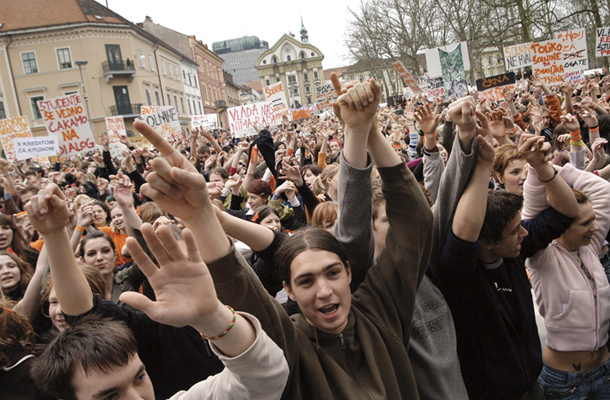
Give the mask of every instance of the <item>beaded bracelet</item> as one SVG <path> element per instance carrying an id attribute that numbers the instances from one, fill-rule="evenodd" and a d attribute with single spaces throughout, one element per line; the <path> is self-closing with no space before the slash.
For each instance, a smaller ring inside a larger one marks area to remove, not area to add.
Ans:
<path id="1" fill-rule="evenodd" d="M 539 181 L 543 183 L 547 183 L 552 181 L 558 174 L 558 170 L 553 168 L 554 172 L 553 176 L 549 179 L 547 180 L 543 180 L 538 177 Z"/>
<path id="2" fill-rule="evenodd" d="M 216 336 L 210 337 L 203 335 L 204 334 L 201 335 L 203 339 L 211 340 L 211 341 L 219 339 L 223 337 L 228 334 L 228 332 L 232 329 L 235 324 L 237 315 L 233 308 L 228 305 L 224 305 L 233 313 L 233 317 L 231 322 L 227 328 L 223 332 Z"/>

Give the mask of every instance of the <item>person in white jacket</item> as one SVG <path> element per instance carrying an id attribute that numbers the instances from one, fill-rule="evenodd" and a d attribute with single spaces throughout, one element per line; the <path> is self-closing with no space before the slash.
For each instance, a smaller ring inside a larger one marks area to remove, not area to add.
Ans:
<path id="1" fill-rule="evenodd" d="M 544 366 L 539 380 L 546 396 L 560 395 L 572 399 L 606 399 L 610 390 L 610 361 L 607 347 L 610 318 L 610 287 L 604 269 L 599 260 L 605 238 L 610 227 L 610 183 L 591 173 L 579 170 L 568 163 L 558 174 L 574 189 L 579 211 L 577 217 L 563 235 L 525 262 L 529 270 L 538 308 L 545 321 L 547 336 L 543 352 Z M 548 207 L 546 191 L 531 167 L 525 185 L 523 219 L 532 218 Z"/>
<path id="2" fill-rule="evenodd" d="M 168 227 L 160 227 L 156 233 L 150 224 L 141 226 L 141 231 L 158 265 L 151 260 L 133 238 L 128 238 L 126 246 L 155 291 L 156 302 L 136 292 L 121 294 L 122 301 L 145 312 L 151 319 L 159 323 L 179 327 L 190 325 L 208 339 L 226 367 L 222 372 L 195 385 L 187 391 L 177 393 L 172 399 L 223 399 L 236 398 L 261 399 L 280 399 L 289 375 L 288 364 L 281 349 L 266 335 L 257 319 L 245 313 L 238 313 L 218 300 L 211 275 L 202 258 L 192 232 L 185 228 L 183 236 L 186 249 L 182 248 Z M 121 322 L 87 316 L 53 340 L 33 364 L 31 376 L 43 393 L 62 399 L 140 399 L 155 400 L 153 385 L 138 354 L 138 343 L 129 328 Z M 69 212 L 61 190 L 52 183 L 30 200 L 27 209 L 32 225 L 42 234 L 49 249 L 49 262 L 55 290 L 64 315 L 81 315 L 93 307 L 94 297 L 72 253 L 66 228 Z"/>

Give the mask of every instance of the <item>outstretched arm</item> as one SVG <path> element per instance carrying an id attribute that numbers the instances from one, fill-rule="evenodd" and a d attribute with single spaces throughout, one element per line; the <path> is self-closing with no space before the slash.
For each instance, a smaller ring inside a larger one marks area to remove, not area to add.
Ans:
<path id="1" fill-rule="evenodd" d="M 31 199 L 26 207 L 31 223 L 42 235 L 45 241 L 45 246 L 53 250 L 48 252 L 49 263 L 55 291 L 64 313 L 73 316 L 80 315 L 90 310 L 93 306 L 92 294 L 88 283 L 77 264 L 65 226 L 68 221 L 69 212 L 61 190 L 54 184 L 50 184 Z"/>

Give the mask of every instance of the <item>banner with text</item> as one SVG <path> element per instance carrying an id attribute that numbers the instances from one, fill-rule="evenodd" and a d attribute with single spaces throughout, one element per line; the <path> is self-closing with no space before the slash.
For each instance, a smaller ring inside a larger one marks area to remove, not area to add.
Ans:
<path id="1" fill-rule="evenodd" d="M 478 79 L 476 82 L 478 92 L 479 90 L 480 97 L 496 100 L 503 100 L 504 98 L 502 91 L 506 85 L 513 91 L 516 87 L 516 77 L 514 72 L 509 72 L 503 74 L 487 77 L 483 79 Z"/>
<path id="2" fill-rule="evenodd" d="M 553 39 L 536 43 L 532 43 L 533 65 L 533 74 L 538 76 L 542 81 L 551 86 L 563 83 L 565 72 L 563 61 L 563 39 Z"/>
<path id="3" fill-rule="evenodd" d="M 7 160 L 12 161 L 16 160 L 16 153 L 17 153 L 14 142 L 18 138 L 31 138 L 32 136 L 26 116 L 20 116 L 11 118 L 0 120 L 0 140 Z"/>
<path id="4" fill-rule="evenodd" d="M 603 27 L 599 28 L 596 28 L 596 57 L 601 57 L 610 56 L 610 27 Z"/>
<path id="5" fill-rule="evenodd" d="M 17 160 L 24 160 L 32 158 L 36 159 L 36 158 L 44 156 L 55 156 L 58 152 L 58 137 L 54 136 L 50 136 L 46 137 L 24 138 L 18 138 L 14 140 Z"/>
<path id="6" fill-rule="evenodd" d="M 427 88 L 426 95 L 430 101 L 434 101 L 439 95 L 444 97 L 445 93 L 444 81 L 442 77 L 435 77 L 433 78 L 426 78 L 426 84 Z"/>
<path id="7" fill-rule="evenodd" d="M 506 69 L 511 70 L 515 70 L 523 68 L 527 66 L 532 66 L 533 62 L 532 52 L 531 47 L 532 43 L 530 42 L 516 45 L 504 47 L 504 52 L 506 67 Z"/>
<path id="8" fill-rule="evenodd" d="M 141 109 L 142 115 L 140 119 L 147 123 L 151 127 L 166 138 L 171 138 L 175 139 L 183 137 L 177 112 L 174 107 L 170 106 L 152 107 L 154 106 L 143 106 Z"/>
<path id="9" fill-rule="evenodd" d="M 312 114 L 310 109 L 294 109 L 293 108 L 292 113 L 293 120 L 298 120 L 310 118 Z"/>
<path id="10" fill-rule="evenodd" d="M 404 65 L 400 60 L 392 64 L 398 73 L 407 84 L 413 93 L 418 93 L 416 94 L 423 93 L 421 89 L 410 73 L 409 73 Z"/>
<path id="11" fill-rule="evenodd" d="M 234 137 L 240 137 L 257 135 L 258 133 L 254 126 L 255 124 L 258 129 L 263 129 L 264 126 L 271 125 L 275 123 L 274 110 L 273 105 L 271 101 L 262 102 L 229 108 L 227 111 L 229 119 L 229 125 Z"/>
<path id="12" fill-rule="evenodd" d="M 203 115 L 193 115 L 191 118 L 191 128 L 196 129 L 201 127 L 205 129 L 211 130 L 217 128 L 218 122 L 217 114 L 205 114 Z"/>
<path id="13" fill-rule="evenodd" d="M 81 96 L 77 93 L 73 94 L 49 99 L 38 100 L 38 107 L 43 117 L 47 131 L 59 139 L 59 149 L 58 156 L 66 157 L 93 150 L 97 147 L 96 146 L 89 120 L 85 112 Z"/>
<path id="14" fill-rule="evenodd" d="M 128 148 L 120 141 L 121 136 L 126 136 L 126 130 L 123 117 L 121 116 L 116 116 L 114 117 L 106 117 L 105 120 L 108 137 L 110 142 L 109 149 L 112 157 L 122 157 L 122 152 Z"/>
<path id="15" fill-rule="evenodd" d="M 265 100 L 271 102 L 274 108 L 274 114 L 275 118 L 278 123 L 282 121 L 283 116 L 287 116 L 290 121 L 292 116 L 287 103 L 286 96 L 283 86 L 281 81 L 268 86 L 264 87 Z"/>
<path id="16" fill-rule="evenodd" d="M 569 80 L 575 83 L 579 83 L 585 80 L 583 72 L 589 68 L 588 59 L 586 37 L 586 33 L 584 28 L 583 28 L 556 33 L 556 40 L 562 40 L 563 47 L 562 50 L 563 54 L 564 80 Z"/>
<path id="17" fill-rule="evenodd" d="M 321 111 L 327 109 L 331 108 L 332 103 L 337 99 L 336 92 L 332 84 L 328 83 L 321 85 L 315 85 L 316 95 L 316 105 L 317 109 Z"/>

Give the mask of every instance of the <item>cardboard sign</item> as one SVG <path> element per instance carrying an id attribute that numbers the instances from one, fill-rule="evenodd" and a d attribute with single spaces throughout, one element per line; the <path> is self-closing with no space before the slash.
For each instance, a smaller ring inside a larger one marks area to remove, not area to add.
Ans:
<path id="1" fill-rule="evenodd" d="M 58 138 L 53 136 L 47 137 L 25 138 L 19 138 L 14 140 L 17 160 L 25 160 L 30 158 L 34 158 L 42 156 L 55 156 L 58 152 Z"/>
<path id="2" fill-rule="evenodd" d="M 266 101 L 270 101 L 274 108 L 274 115 L 277 122 L 281 122 L 283 117 L 283 116 L 287 116 L 290 121 L 292 116 L 288 106 L 285 93 L 282 82 L 281 81 L 268 86 L 264 87 L 264 92 Z"/>
<path id="3" fill-rule="evenodd" d="M 154 112 L 149 113 L 150 109 L 146 109 L 146 114 L 143 106 L 142 109 L 142 115 L 140 119 L 156 130 L 160 134 L 167 138 L 174 138 L 182 137 L 182 132 L 177 112 L 174 107 L 168 106 L 159 107 L 153 108 Z"/>
<path id="4" fill-rule="evenodd" d="M 601 57 L 610 56 L 610 27 L 604 27 L 600 28 L 596 28 L 596 57 Z"/>
<path id="5" fill-rule="evenodd" d="M 556 39 L 562 41 L 563 47 L 562 49 L 563 53 L 563 64 L 565 73 L 564 80 L 569 80 L 575 83 L 578 83 L 584 81 L 583 71 L 588 70 L 588 59 L 585 28 L 579 28 L 581 29 L 571 30 L 560 32 L 556 35 Z"/>
<path id="6" fill-rule="evenodd" d="M 31 138 L 32 136 L 26 116 L 21 116 L 0 120 L 0 140 L 7 160 L 12 161 L 16 161 L 16 151 L 14 141 L 18 138 Z"/>
<path id="7" fill-rule="evenodd" d="M 410 73 L 409 73 L 404 65 L 400 60 L 392 64 L 398 73 L 407 84 L 413 93 L 422 93 L 421 89 Z"/>
<path id="8" fill-rule="evenodd" d="M 227 111 L 229 119 L 229 125 L 234 137 L 241 137 L 255 135 L 259 132 L 254 128 L 254 124 L 260 129 L 267 125 L 272 125 L 275 121 L 273 104 L 269 101 L 265 102 L 251 104 L 229 108 Z"/>
<path id="9" fill-rule="evenodd" d="M 542 81 L 551 86 L 563 83 L 565 72 L 563 61 L 563 39 L 553 39 L 536 43 L 532 43 L 533 65 L 533 74 L 538 76 Z"/>
<path id="10" fill-rule="evenodd" d="M 116 116 L 114 117 L 106 117 L 105 120 L 108 137 L 110 142 L 109 149 L 112 157 L 122 158 L 122 152 L 128 148 L 120 141 L 121 136 L 126 136 L 126 131 L 123 116 Z"/>
<path id="11" fill-rule="evenodd" d="M 427 85 L 428 89 L 425 93 L 429 100 L 433 100 L 440 96 L 445 96 L 445 90 L 444 81 L 442 77 L 437 77 L 433 78 L 427 78 Z"/>
<path id="12" fill-rule="evenodd" d="M 58 155 L 65 157 L 70 156 L 89 151 L 94 150 L 96 146 L 93 135 L 89 119 L 85 114 L 84 105 L 79 94 L 75 93 L 67 96 L 63 96 L 50 99 L 45 99 L 38 101 L 38 106 L 44 120 L 46 128 L 50 135 L 58 137 L 59 141 L 59 150 Z"/>
<path id="13" fill-rule="evenodd" d="M 506 68 L 509 70 L 517 70 L 529 66 L 533 65 L 533 57 L 531 47 L 532 43 L 529 42 L 516 45 L 504 47 L 504 52 Z"/>
<path id="14" fill-rule="evenodd" d="M 296 110 L 292 110 L 292 114 L 293 120 L 297 120 L 310 118 L 312 114 L 311 115 L 311 110 L 307 109 L 300 109 Z"/>
<path id="15" fill-rule="evenodd" d="M 496 100 L 504 100 L 503 91 L 504 87 L 508 86 L 513 91 L 516 87 L 516 77 L 514 72 L 511 72 L 484 78 L 476 81 L 477 89 L 479 92 L 481 98 L 484 98 Z"/>
<path id="16" fill-rule="evenodd" d="M 196 129 L 202 127 L 206 129 L 215 129 L 218 124 L 218 119 L 216 114 L 206 114 L 202 115 L 193 115 L 191 118 L 191 125 L 192 129 Z"/>
<path id="17" fill-rule="evenodd" d="M 316 106 L 318 110 L 323 110 L 331 108 L 332 103 L 337 99 L 336 92 L 332 84 L 327 83 L 322 85 L 315 85 L 316 95 Z"/>

